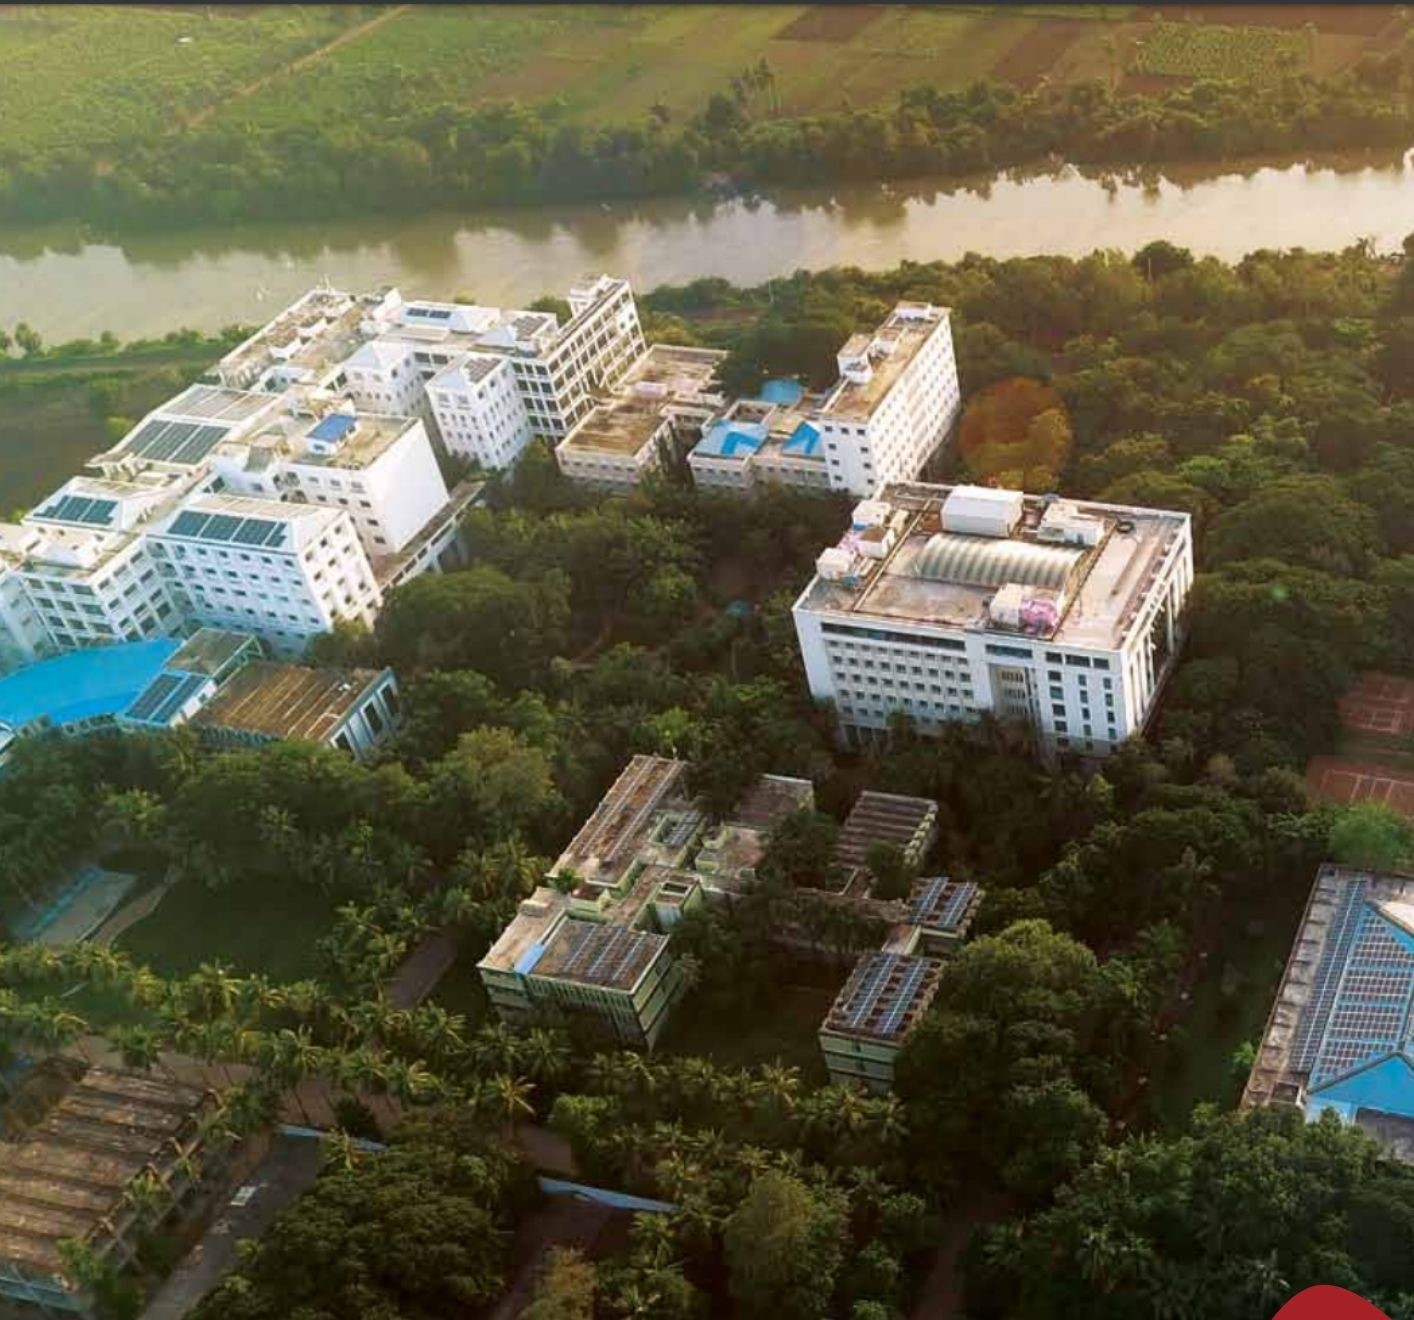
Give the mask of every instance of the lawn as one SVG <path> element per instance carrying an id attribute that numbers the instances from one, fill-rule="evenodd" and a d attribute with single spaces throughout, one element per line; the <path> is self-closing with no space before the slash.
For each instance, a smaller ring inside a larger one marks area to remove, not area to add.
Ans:
<path id="1" fill-rule="evenodd" d="M 736 1068 L 775 1062 L 798 1067 L 808 1081 L 823 1084 L 827 1079 L 818 1044 L 818 1030 L 836 996 L 838 987 L 792 986 L 781 987 L 768 1003 L 746 1016 L 726 1017 L 695 1003 L 690 995 L 677 1007 L 659 1049 L 669 1054 L 706 1056 L 721 1067 Z"/>
<path id="2" fill-rule="evenodd" d="M 1259 1042 L 1304 908 L 1312 876 L 1294 877 L 1288 892 L 1269 894 L 1258 915 L 1234 916 L 1219 947 L 1212 953 L 1194 989 L 1181 1029 L 1182 1039 L 1163 1075 L 1156 1077 L 1155 1115 L 1162 1127 L 1174 1132 L 1184 1127 L 1195 1104 L 1210 1101 L 1229 1108 L 1238 1102 L 1246 1078 L 1233 1069 L 1233 1055 L 1245 1042 Z"/>
<path id="3" fill-rule="evenodd" d="M 0 9 L 0 119 L 7 143 L 36 150 L 70 144 L 87 148 L 160 136 L 177 118 L 220 100 L 241 84 L 278 68 L 296 56 L 324 45 L 350 23 L 353 7 L 272 5 L 250 10 L 213 8 L 198 13 L 108 6 L 5 6 Z"/>
<path id="4" fill-rule="evenodd" d="M 187 975 L 203 962 L 220 960 L 240 973 L 261 972 L 275 982 L 288 982 L 320 974 L 321 964 L 314 944 L 332 925 L 334 904 L 314 889 L 284 881 L 236 884 L 214 891 L 190 880 L 177 883 L 152 913 L 118 938 L 118 947 L 165 976 Z"/>

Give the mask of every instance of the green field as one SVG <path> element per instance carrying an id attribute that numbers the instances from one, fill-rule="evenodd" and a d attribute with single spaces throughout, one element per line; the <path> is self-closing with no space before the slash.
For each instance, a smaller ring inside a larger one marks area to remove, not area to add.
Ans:
<path id="1" fill-rule="evenodd" d="M 175 884 L 152 914 L 122 933 L 116 946 L 165 976 L 186 976 L 204 962 L 221 961 L 241 973 L 262 973 L 275 982 L 287 982 L 318 975 L 321 963 L 314 944 L 333 924 L 333 903 L 311 888 L 282 881 L 258 885 L 243 883 L 213 890 L 190 880 Z"/>
<path id="2" fill-rule="evenodd" d="M 196 12 L 76 6 L 0 6 L 0 124 L 5 142 L 33 149 L 70 145 L 84 149 L 161 135 L 180 117 L 225 98 L 234 86 L 279 68 L 298 55 L 322 47 L 350 23 L 350 11 L 340 6 L 268 6 L 248 11 L 215 9 Z"/>
<path id="3" fill-rule="evenodd" d="M 891 104 L 906 86 L 960 87 L 987 75 L 1020 79 L 1089 70 L 1109 34 L 1136 28 L 1133 6 L 712 6 L 298 6 L 158 8 L 0 6 L 0 118 L 9 140 L 37 150 L 70 144 L 90 151 L 194 128 L 305 126 L 335 132 L 341 120 L 381 118 L 496 102 L 548 105 L 565 117 L 590 124 L 639 120 L 657 106 L 678 121 L 701 110 L 713 92 L 731 93 L 734 78 L 766 59 L 775 87 L 755 93 L 757 111 L 794 116 Z"/>
<path id="4" fill-rule="evenodd" d="M 1300 67 L 1308 56 L 1309 40 L 1303 33 L 1264 28 L 1244 28 L 1161 22 L 1153 25 L 1138 44 L 1134 67 L 1140 73 L 1189 78 L 1217 78 L 1243 76 L 1269 76 L 1280 72 L 1286 67 Z"/>

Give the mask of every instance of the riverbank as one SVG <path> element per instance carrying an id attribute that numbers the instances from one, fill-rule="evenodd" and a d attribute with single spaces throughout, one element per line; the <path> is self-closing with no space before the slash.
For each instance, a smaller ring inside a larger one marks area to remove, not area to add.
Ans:
<path id="1" fill-rule="evenodd" d="M 0 326 L 26 321 L 51 342 L 113 331 L 121 340 L 163 334 L 180 325 L 210 332 L 234 322 L 259 322 L 324 278 L 349 289 L 395 284 L 415 296 L 468 296 L 487 303 L 521 306 L 546 293 L 560 293 L 587 269 L 605 269 L 628 277 L 640 291 L 715 275 L 740 285 L 755 285 L 795 270 L 852 265 L 879 271 L 906 261 L 955 260 L 972 251 L 999 258 L 1049 253 L 1078 256 L 1101 247 L 1131 252 L 1159 238 L 1231 261 L 1259 248 L 1340 249 L 1368 238 L 1379 252 L 1396 252 L 1414 225 L 1414 153 L 1327 154 L 1296 163 L 1268 158 L 1115 173 L 1070 167 L 950 181 L 923 178 L 896 185 L 863 184 L 783 191 L 769 199 L 716 202 L 680 199 L 479 212 L 433 212 L 416 218 L 236 226 L 108 241 L 87 239 L 75 225 L 0 232 Z"/>

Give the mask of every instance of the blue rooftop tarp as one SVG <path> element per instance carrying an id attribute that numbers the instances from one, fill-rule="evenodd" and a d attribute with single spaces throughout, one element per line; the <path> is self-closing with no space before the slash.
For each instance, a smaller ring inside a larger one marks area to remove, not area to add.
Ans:
<path id="1" fill-rule="evenodd" d="M 814 455 L 820 445 L 821 433 L 815 426 L 808 422 L 801 422 L 784 445 L 782 452 L 809 457 Z"/>
<path id="2" fill-rule="evenodd" d="M 158 674 L 181 646 L 178 639 L 163 638 L 74 651 L 24 667 L 0 679 L 0 723 L 18 730 L 41 719 L 56 727 L 123 712 Z"/>
<path id="3" fill-rule="evenodd" d="M 767 432 L 764 424 L 756 423 L 719 421 L 710 426 L 692 452 L 707 456 L 728 459 L 741 459 L 755 453 L 765 441 Z"/>
<path id="4" fill-rule="evenodd" d="M 764 383 L 759 396 L 761 401 L 779 406 L 792 407 L 800 401 L 804 393 L 804 387 L 797 381 L 790 378 L 772 378 Z"/>

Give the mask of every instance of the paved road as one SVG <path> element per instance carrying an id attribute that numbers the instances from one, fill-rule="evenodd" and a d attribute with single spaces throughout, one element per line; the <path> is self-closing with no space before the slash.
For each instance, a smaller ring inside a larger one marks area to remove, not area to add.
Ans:
<path id="1" fill-rule="evenodd" d="M 217 1285 L 234 1263 L 238 1241 L 260 1235 L 272 1221 L 314 1183 L 321 1163 L 321 1142 L 287 1137 L 276 1132 L 266 1156 L 244 1180 L 242 1186 L 255 1186 L 254 1195 L 242 1206 L 224 1205 L 207 1231 L 157 1291 L 145 1311 L 141 1320 L 181 1320 Z"/>

